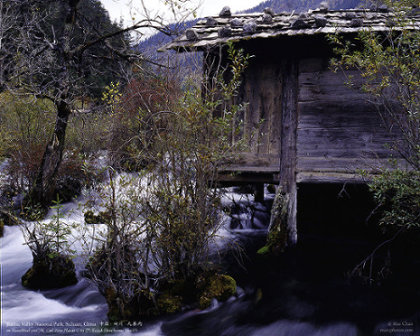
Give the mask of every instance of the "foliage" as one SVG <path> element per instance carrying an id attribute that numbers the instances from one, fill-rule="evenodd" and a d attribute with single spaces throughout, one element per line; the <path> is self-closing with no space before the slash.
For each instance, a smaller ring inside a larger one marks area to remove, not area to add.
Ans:
<path id="1" fill-rule="evenodd" d="M 49 222 L 41 222 L 37 221 L 32 223 L 23 222 L 21 227 L 23 231 L 25 240 L 33 255 L 33 265 L 22 277 L 22 285 L 31 289 L 44 289 L 65 287 L 76 283 L 75 267 L 70 257 L 74 252 L 71 248 L 68 238 L 71 232 L 71 225 L 63 222 L 62 205 L 58 197 L 51 209 L 54 213 Z M 33 209 L 30 213 L 34 214 Z"/>
<path id="2" fill-rule="evenodd" d="M 34 205 L 38 203 L 45 207 L 54 199 L 56 177 L 60 167 L 64 152 L 67 126 L 72 113 L 84 99 L 98 97 L 104 86 L 112 80 L 123 78 L 129 72 L 131 63 L 139 59 L 139 54 L 131 50 L 127 33 L 131 30 L 147 25 L 149 21 L 139 22 L 128 28 L 122 28 L 111 22 L 106 12 L 98 0 L 76 1 L 56 1 L 23 0 L 1 2 L 0 39 L 0 88 L 12 91 L 15 95 L 23 97 L 27 95 L 50 100 L 54 108 L 54 125 L 49 133 L 48 140 L 44 142 L 44 148 L 37 164 L 38 169 L 32 181 L 31 189 L 25 198 L 25 203 Z"/>
<path id="3" fill-rule="evenodd" d="M 130 175 L 120 174 L 117 178 L 113 169 L 109 169 L 109 183 L 99 192 L 106 201 L 100 205 L 111 216 L 102 235 L 96 238 L 97 245 L 87 267 L 90 276 L 104 294 L 108 296 L 113 319 L 120 310 L 120 318 L 124 319 L 132 315 L 123 307 L 131 307 L 136 312 L 141 301 L 136 296 L 146 297 L 149 292 L 155 309 L 164 309 L 168 312 L 179 309 L 179 298 L 171 296 L 158 296 L 163 283 L 192 280 L 209 268 L 210 247 L 221 224 L 221 190 L 216 187 L 216 176 L 225 159 L 231 156 L 239 144 L 231 139 L 236 132 L 233 128 L 235 115 L 239 107 L 231 103 L 239 84 L 224 82 L 210 89 L 220 98 L 209 99 L 209 89 L 206 96 L 202 94 L 200 85 L 188 84 L 188 90 L 183 92 L 176 104 L 168 105 L 166 98 L 173 92 L 158 91 L 165 99 L 157 97 L 153 105 L 139 104 L 137 121 L 140 129 L 135 138 L 139 145 L 135 159 L 144 165 L 142 170 Z M 247 59 L 241 52 L 235 52 L 232 45 L 229 52 L 232 61 L 230 66 L 221 71 L 229 72 L 233 81 L 238 81 L 241 75 L 237 68 L 243 69 Z M 114 86 L 106 93 L 111 105 L 122 97 Z M 223 111 L 216 115 L 214 111 Z M 224 296 L 220 293 L 215 296 Z M 156 85 L 161 85 L 159 80 Z"/>
<path id="4" fill-rule="evenodd" d="M 70 235 L 72 226 L 62 221 L 63 217 L 61 200 L 58 198 L 50 208 L 54 213 L 52 216 L 50 221 L 44 222 L 37 221 L 33 223 L 23 223 L 22 227 L 24 234 L 26 243 L 30 249 L 35 259 L 45 261 L 52 259 L 60 255 L 67 255 L 75 252 L 71 250 L 68 237 Z"/>
<path id="5" fill-rule="evenodd" d="M 389 129 L 389 134 L 394 136 L 392 148 L 396 152 L 393 170 L 382 169 L 369 185 L 377 204 L 376 210 L 379 214 L 379 222 L 392 237 L 379 244 L 367 258 L 354 268 L 352 274 L 362 276 L 367 267 L 368 274 L 367 278 L 369 282 L 386 277 L 390 272 L 390 245 L 406 231 L 418 228 L 420 224 L 419 218 L 420 214 L 420 179 L 420 116 L 419 112 L 420 102 L 420 74 L 419 70 L 420 60 L 420 51 L 418 47 L 420 42 L 420 32 L 413 24 L 411 13 L 413 3 L 409 1 L 388 1 L 383 2 L 390 8 L 393 19 L 388 22 L 388 30 L 382 33 L 375 32 L 368 30 L 361 32 L 355 41 L 344 41 L 338 36 L 333 36 L 332 40 L 337 46 L 336 51 L 339 58 L 332 63 L 337 68 L 354 68 L 359 69 L 364 81 L 362 89 L 371 95 L 373 102 L 377 105 L 384 124 Z M 388 246 L 388 253 L 385 257 L 381 257 L 379 251 Z M 374 259 L 379 259 L 379 265 L 374 264 Z M 401 166 L 401 160 L 405 163 Z"/>
<path id="6" fill-rule="evenodd" d="M 397 153 L 396 157 L 402 157 L 409 165 L 413 171 L 407 172 L 398 169 L 393 172 L 383 170 L 371 185 L 371 188 L 380 207 L 389 207 L 382 212 L 381 223 L 411 228 L 418 220 L 418 214 L 414 211 L 411 215 L 409 209 L 414 210 L 415 201 L 419 199 L 416 190 L 418 183 L 418 173 L 420 169 L 420 74 L 419 70 L 420 60 L 420 52 L 418 46 L 420 42 L 420 31 L 414 28 L 410 15 L 411 7 L 410 1 L 401 1 L 397 2 L 385 1 L 393 10 L 393 22 L 389 24 L 389 30 L 382 34 L 366 31 L 360 33 L 356 43 L 348 41 L 344 43 L 337 35 L 332 39 L 339 46 L 335 49 L 340 58 L 332 63 L 335 67 L 354 68 L 359 69 L 364 80 L 363 89 L 373 97 L 384 122 L 391 134 L 395 135 L 393 146 Z"/>
<path id="7" fill-rule="evenodd" d="M 181 94 L 180 85 L 171 79 L 165 79 L 161 77 L 154 77 L 146 74 L 144 75 L 138 74 L 122 89 L 119 84 L 112 84 L 104 90 L 103 99 L 111 109 L 112 123 L 109 130 L 109 140 L 110 160 L 113 167 L 128 170 L 140 170 L 156 159 L 141 154 L 154 140 L 159 134 L 152 127 L 152 121 L 155 115 L 161 111 L 172 111 Z M 160 123 L 164 126 L 165 120 L 165 116 L 161 116 Z M 141 138 L 138 134 L 142 134 Z"/>
<path id="8" fill-rule="evenodd" d="M 0 157 L 9 158 L 8 170 L 9 182 L 12 188 L 16 191 L 20 191 L 25 190 L 34 178 L 42 156 L 42 149 L 52 129 L 51 123 L 54 117 L 53 107 L 51 102 L 30 96 L 20 99 L 8 92 L 4 92 L 0 94 L 0 135 L 2 139 L 0 143 Z"/>
<path id="9" fill-rule="evenodd" d="M 389 226 L 389 229 L 396 230 L 399 228 L 411 229 L 416 227 L 420 227 L 420 171 L 407 171 L 396 169 L 391 171 L 384 171 L 379 176 L 374 178 L 373 182 L 370 184 L 370 188 L 379 207 L 377 210 L 381 212 L 380 224 Z"/>
<path id="10" fill-rule="evenodd" d="M 43 154 L 45 145 L 52 131 L 55 111 L 53 105 L 49 100 L 37 98 L 33 96 L 20 97 L 4 91 L 0 96 L 0 134 L 2 138 L 0 145 L 0 157 L 7 158 L 7 164 L 4 171 L 7 176 L 6 185 L 13 195 L 29 192 L 33 186 Z M 104 127 L 109 123 L 109 118 L 93 113 L 79 113 L 73 115 L 69 122 L 67 139 L 61 165 L 57 172 L 54 196 L 59 195 L 61 200 L 67 202 L 80 193 L 82 184 L 89 185 L 94 177 L 92 173 L 88 171 L 88 162 L 95 153 L 103 146 L 105 135 Z"/>

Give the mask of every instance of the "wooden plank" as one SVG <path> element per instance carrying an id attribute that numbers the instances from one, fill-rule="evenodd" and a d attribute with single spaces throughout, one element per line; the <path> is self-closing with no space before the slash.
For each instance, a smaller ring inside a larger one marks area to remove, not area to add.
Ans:
<path id="1" fill-rule="evenodd" d="M 281 79 L 279 64 L 260 64 L 257 60 L 251 64 L 244 77 L 242 86 L 240 92 L 240 100 L 247 103 L 244 115 L 244 136 L 251 151 L 260 155 L 268 153 L 278 155 L 280 148 L 280 131 L 277 126 L 281 123 L 280 119 Z"/>
<path id="2" fill-rule="evenodd" d="M 298 157 L 297 162 L 297 171 L 302 172 L 322 171 L 325 172 L 341 172 L 354 173 L 361 170 L 364 170 L 372 172 L 376 172 L 382 169 L 391 169 L 394 167 L 387 158 L 364 158 L 360 157 L 354 158 L 336 158 L 314 157 L 308 158 Z M 396 159 L 399 168 L 407 169 L 408 167 L 407 163 L 401 159 Z"/>
<path id="3" fill-rule="evenodd" d="M 366 183 L 371 179 L 368 177 L 363 177 L 359 174 L 334 173 L 330 172 L 329 173 L 315 172 L 301 172 L 297 174 L 297 183 Z"/>

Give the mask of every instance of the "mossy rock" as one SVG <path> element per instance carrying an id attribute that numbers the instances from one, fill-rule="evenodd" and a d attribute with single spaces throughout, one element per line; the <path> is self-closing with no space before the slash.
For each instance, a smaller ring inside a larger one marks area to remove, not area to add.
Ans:
<path id="1" fill-rule="evenodd" d="M 76 284 L 77 280 L 75 272 L 75 267 L 73 262 L 70 258 L 63 256 L 56 256 L 46 261 L 38 261 L 34 260 L 34 264 L 21 278 L 23 287 L 36 290 L 43 289 L 52 289 L 61 288 Z"/>
<path id="2" fill-rule="evenodd" d="M 2 219 L 0 219 L 0 238 L 3 237 L 4 233 L 4 223 Z"/>
<path id="3" fill-rule="evenodd" d="M 206 285 L 202 293 L 199 298 L 199 306 L 202 310 L 210 306 L 211 302 L 214 298 L 220 301 L 225 301 L 231 296 L 236 294 L 236 282 L 231 276 L 220 274 L 215 274 L 206 280 Z"/>
<path id="4" fill-rule="evenodd" d="M 84 217 L 86 225 L 87 224 L 93 224 L 110 223 L 111 219 L 111 217 L 110 213 L 106 211 L 102 212 L 98 213 L 100 214 L 95 215 L 93 211 L 89 210 L 84 213 Z"/>
<path id="5" fill-rule="evenodd" d="M 167 292 L 160 294 L 157 300 L 157 304 L 159 309 L 160 314 L 170 314 L 175 313 L 181 311 L 182 307 L 182 301 L 183 301 L 181 296 L 173 295 Z"/>
<path id="6" fill-rule="evenodd" d="M 6 210 L 1 210 L 0 208 L 0 222 L 4 223 L 2 224 L 8 226 L 12 226 L 19 225 L 20 222 L 19 221 L 16 217 Z"/>
<path id="7" fill-rule="evenodd" d="M 270 247 L 267 245 L 266 245 L 262 247 L 257 251 L 257 254 L 262 255 L 268 255 L 270 252 Z"/>
<path id="8" fill-rule="evenodd" d="M 129 298 L 119 293 L 112 287 L 109 287 L 105 289 L 104 295 L 108 305 L 108 313 L 107 315 L 110 322 L 126 322 L 151 319 L 157 317 L 159 313 L 155 305 L 153 295 L 150 291 L 142 289 L 135 292 L 134 296 Z"/>
<path id="9" fill-rule="evenodd" d="M 83 187 L 82 182 L 77 178 L 70 176 L 63 176 L 57 179 L 55 193 L 63 203 L 72 201 L 76 197 L 80 195 Z"/>

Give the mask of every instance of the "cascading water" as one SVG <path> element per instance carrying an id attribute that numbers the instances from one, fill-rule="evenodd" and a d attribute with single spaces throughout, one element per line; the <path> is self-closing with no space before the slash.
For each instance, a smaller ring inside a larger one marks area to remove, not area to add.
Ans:
<path id="1" fill-rule="evenodd" d="M 264 242 L 269 220 L 269 210 L 274 194 L 267 195 L 265 204 L 255 203 L 245 194 L 241 194 L 232 189 L 223 201 L 223 205 L 230 210 L 230 218 L 220 232 L 220 241 L 214 248 L 227 250 L 224 254 L 224 263 L 239 284 L 238 295 L 223 303 L 213 302 L 211 307 L 203 311 L 187 311 L 143 324 L 141 320 L 135 325 L 122 327 L 111 325 L 106 321 L 107 307 L 104 299 L 90 281 L 80 276 L 82 257 L 75 258 L 79 282 L 75 285 L 60 289 L 44 291 L 31 291 L 22 287 L 20 278 L 31 265 L 32 257 L 29 248 L 25 245 L 21 230 L 17 227 L 6 227 L 1 243 L 0 254 L 2 269 L 1 291 L 2 297 L 2 335 L 144 335 L 151 336 L 164 335 L 169 336 L 208 335 L 269 336 L 273 335 L 308 336 L 345 336 L 377 334 L 408 335 L 417 335 L 420 326 L 419 301 L 420 292 L 397 291 L 390 296 L 383 289 L 371 290 L 363 286 L 349 285 L 342 274 L 331 270 L 339 258 L 333 254 L 349 247 L 341 241 L 335 252 L 331 253 L 332 244 L 323 249 L 324 241 L 306 245 L 305 249 L 289 252 L 274 262 L 257 255 L 256 251 Z M 74 204 L 67 204 L 65 208 L 69 220 L 83 222 L 81 210 Z M 241 263 L 229 253 L 228 243 L 233 241 L 242 244 L 244 253 Z M 75 246 L 80 252 L 82 247 Z"/>

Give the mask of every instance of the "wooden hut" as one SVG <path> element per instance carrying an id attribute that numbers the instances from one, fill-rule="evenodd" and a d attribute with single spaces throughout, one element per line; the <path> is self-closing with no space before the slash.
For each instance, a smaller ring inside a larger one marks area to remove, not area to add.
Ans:
<path id="1" fill-rule="evenodd" d="M 234 183 L 278 183 L 287 199 L 288 215 L 288 241 L 296 242 L 296 215 L 297 183 L 364 183 L 360 169 L 372 174 L 379 168 L 387 165 L 392 154 L 387 146 L 393 141 L 396 134 L 392 134 L 384 127 L 376 106 L 369 102 L 369 97 L 360 90 L 362 79 L 355 70 L 333 72 L 330 67 L 330 60 L 333 55 L 333 48 L 328 38 L 328 34 L 338 34 L 353 40 L 361 30 L 369 29 L 378 33 L 388 31 L 393 23 L 394 13 L 382 6 L 376 10 L 359 9 L 330 11 L 323 6 L 305 13 L 274 13 L 268 9 L 263 13 L 232 15 L 227 7 L 218 16 L 201 19 L 195 26 L 165 48 L 180 50 L 200 50 L 204 52 L 204 72 L 210 72 L 208 65 L 225 61 L 226 55 L 223 48 L 229 40 L 253 57 L 243 76 L 243 82 L 240 91 L 240 100 L 248 103 L 243 115 L 244 131 L 249 150 L 236 162 L 228 167 L 221 180 Z M 420 28 L 420 15 L 414 10 L 410 21 L 415 30 Z M 348 78 L 352 76 L 352 88 L 348 84 Z"/>

